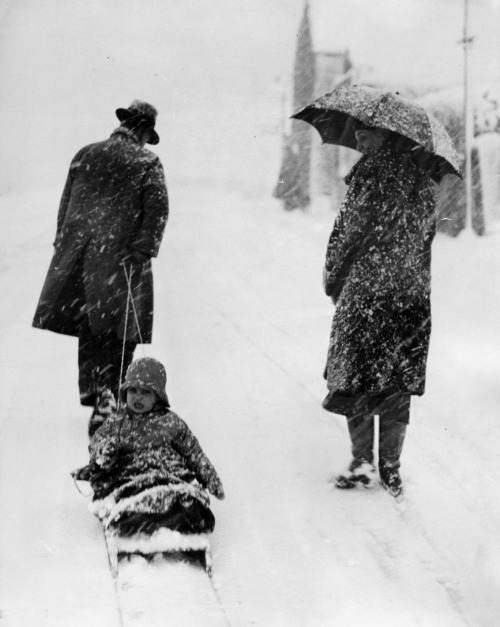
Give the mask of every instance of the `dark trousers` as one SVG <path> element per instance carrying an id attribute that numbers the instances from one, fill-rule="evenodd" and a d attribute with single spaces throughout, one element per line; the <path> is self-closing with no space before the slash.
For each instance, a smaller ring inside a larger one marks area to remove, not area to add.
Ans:
<path id="1" fill-rule="evenodd" d="M 128 367 L 132 361 L 137 342 L 124 341 L 114 333 L 108 332 L 97 335 L 93 335 L 88 323 L 88 318 L 84 316 L 81 322 L 79 334 L 78 355 L 80 401 L 82 405 L 89 406 L 95 405 L 98 390 L 103 387 L 109 387 L 117 399 L 120 385 L 120 372 L 122 364 L 122 352 L 123 354 L 123 363 L 122 380 L 125 375 Z"/>
<path id="2" fill-rule="evenodd" d="M 411 397 L 409 394 L 394 393 L 392 394 L 369 397 L 360 397 L 360 403 L 348 418 L 348 420 L 362 420 L 368 415 L 379 415 L 380 423 L 387 422 L 397 422 L 405 424 L 409 424 Z"/>
<path id="3" fill-rule="evenodd" d="M 347 418 L 348 428 L 352 446 L 353 463 L 356 465 L 362 461 L 373 463 L 374 425 L 373 416 L 378 414 L 380 427 L 379 436 L 379 464 L 389 464 L 395 468 L 399 468 L 399 459 L 402 449 L 407 426 L 409 422 L 411 396 L 407 394 L 401 394 L 395 393 L 387 396 L 371 397 L 359 406 L 356 412 Z"/>

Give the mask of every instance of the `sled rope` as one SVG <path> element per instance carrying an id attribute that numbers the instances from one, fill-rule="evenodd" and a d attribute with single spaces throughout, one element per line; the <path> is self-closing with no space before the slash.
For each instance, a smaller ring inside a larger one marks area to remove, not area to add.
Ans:
<path id="1" fill-rule="evenodd" d="M 125 317 L 124 332 L 123 337 L 121 359 L 119 379 L 118 407 L 121 405 L 121 394 L 120 394 L 123 378 L 125 351 L 128 322 L 130 310 L 130 306 L 131 304 L 142 349 L 143 356 L 145 356 L 143 341 L 135 305 L 132 292 L 131 282 L 133 271 L 133 266 L 131 262 L 130 267 L 130 273 L 127 273 L 125 262 L 122 262 L 124 274 L 127 282 L 127 295 Z"/>
<path id="2" fill-rule="evenodd" d="M 119 389 L 117 402 L 119 407 L 121 403 L 121 394 L 120 394 L 122 385 L 124 364 L 125 350 L 127 330 L 129 313 L 131 293 L 130 289 L 130 285 L 128 277 L 126 270 L 125 264 L 123 261 L 123 267 L 126 279 L 127 279 L 128 290 L 125 315 L 124 332 L 122 346 L 121 360 L 119 378 Z M 132 274 L 133 268 L 131 264 L 130 271 L 130 277 Z"/>
<path id="3" fill-rule="evenodd" d="M 132 292 L 131 281 L 133 270 L 132 263 L 130 269 L 130 274 L 128 274 L 126 268 L 125 264 L 123 264 L 124 273 L 126 278 L 128 290 L 127 305 L 127 312 L 129 311 L 129 302 L 132 306 L 133 312 L 136 325 L 141 345 L 143 346 L 143 340 L 141 332 L 136 308 Z M 126 336 L 126 328 L 125 326 L 124 339 L 124 343 Z M 128 317 L 126 319 L 126 324 L 128 321 Z M 126 312 L 126 317 L 128 315 Z"/>

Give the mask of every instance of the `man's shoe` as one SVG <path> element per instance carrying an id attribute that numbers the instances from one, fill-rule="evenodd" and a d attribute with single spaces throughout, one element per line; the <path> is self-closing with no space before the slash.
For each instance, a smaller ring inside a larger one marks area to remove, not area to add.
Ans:
<path id="1" fill-rule="evenodd" d="M 96 403 L 88 424 L 88 434 L 91 438 L 97 430 L 105 421 L 109 415 L 116 411 L 117 407 L 115 398 L 112 392 L 109 388 L 105 387 L 100 390 L 98 394 Z"/>

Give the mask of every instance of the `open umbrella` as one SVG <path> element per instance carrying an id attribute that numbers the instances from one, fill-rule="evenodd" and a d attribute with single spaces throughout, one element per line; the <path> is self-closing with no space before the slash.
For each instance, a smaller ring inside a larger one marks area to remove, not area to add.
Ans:
<path id="1" fill-rule="evenodd" d="M 322 96 L 297 112 L 291 117 L 309 123 L 318 130 L 324 143 L 336 144 L 356 149 L 355 133 L 361 121 L 366 126 L 383 128 L 395 132 L 411 141 L 415 156 L 429 171 L 433 179 L 439 182 L 445 174 L 451 173 L 461 178 L 460 159 L 447 132 L 440 122 L 422 107 L 396 94 L 366 86 L 353 85 L 340 87 Z"/>

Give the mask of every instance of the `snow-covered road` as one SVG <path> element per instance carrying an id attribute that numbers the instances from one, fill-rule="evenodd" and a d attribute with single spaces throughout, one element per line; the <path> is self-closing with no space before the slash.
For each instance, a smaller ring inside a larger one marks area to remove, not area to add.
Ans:
<path id="1" fill-rule="evenodd" d="M 3 510 L 1 541 L 1 626 L 117 625 L 119 602 L 124 625 L 154 625 L 176 616 L 180 624 L 216 624 L 277 626 L 370 625 L 445 627 L 494 627 L 499 614 L 500 552 L 498 533 L 500 510 L 495 494 L 499 465 L 496 413 L 498 369 L 493 350 L 498 344 L 498 296 L 482 279 L 481 262 L 499 268 L 495 238 L 450 240 L 439 235 L 434 246 L 434 332 L 429 367 L 429 394 L 416 401 L 402 466 L 408 497 L 399 509 L 384 491 L 346 493 L 332 490 L 326 479 L 350 459 L 344 421 L 320 409 L 324 389 L 321 374 L 333 307 L 321 293 L 320 267 L 332 217 L 319 209 L 308 214 L 285 214 L 276 201 L 208 186 L 198 190 L 172 182 L 172 214 L 161 254 L 155 265 L 157 296 L 155 342 L 143 350 L 167 363 L 169 393 L 174 409 L 188 421 L 223 478 L 227 499 L 212 504 L 218 522 L 213 536 L 214 580 L 226 616 L 214 614 L 217 607 L 202 570 L 185 601 L 173 586 L 172 571 L 164 564 L 126 563 L 118 579 L 116 596 L 107 567 L 105 548 L 98 524 L 86 510 L 86 501 L 75 489 L 68 471 L 86 461 L 86 411 L 77 405 L 75 340 L 28 327 L 48 261 L 50 234 L 45 224 L 37 223 L 33 204 L 19 198 L 11 200 L 24 208 L 33 230 L 12 245 L 1 272 L 3 294 L 1 348 L 9 365 L 2 380 L 1 499 Z M 457 264 L 476 309 L 471 312 L 457 286 Z M 177 585 L 190 585 L 192 574 L 177 571 Z"/>

